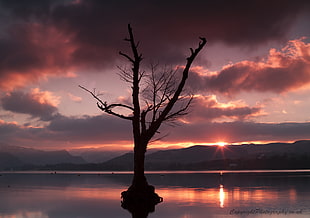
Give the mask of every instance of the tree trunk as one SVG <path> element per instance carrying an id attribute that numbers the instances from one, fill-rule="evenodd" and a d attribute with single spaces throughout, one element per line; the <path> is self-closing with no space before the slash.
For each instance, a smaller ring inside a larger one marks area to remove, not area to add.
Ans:
<path id="1" fill-rule="evenodd" d="M 145 154 L 146 152 L 147 143 L 142 143 L 140 142 L 139 144 L 135 145 L 134 150 L 134 176 L 132 182 L 131 188 L 136 191 L 145 191 L 148 185 L 148 183 L 145 176 L 144 171 Z"/>
<path id="2" fill-rule="evenodd" d="M 144 140 L 138 140 L 134 142 L 140 141 L 136 143 L 134 149 L 134 174 L 131 186 L 128 189 L 128 190 L 121 193 L 122 201 L 122 207 L 128 210 L 132 213 L 132 217 L 147 217 L 148 212 L 153 212 L 155 209 L 155 205 L 163 201 L 163 198 L 159 197 L 155 192 L 154 186 L 149 185 L 146 178 L 144 173 L 144 169 L 145 155 L 148 142 L 147 141 L 140 143 Z"/>

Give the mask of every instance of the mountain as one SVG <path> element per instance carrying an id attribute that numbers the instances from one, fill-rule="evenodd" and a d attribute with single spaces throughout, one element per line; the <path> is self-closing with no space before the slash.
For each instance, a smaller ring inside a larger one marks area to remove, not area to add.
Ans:
<path id="1" fill-rule="evenodd" d="M 217 146 L 208 146 L 198 145 L 186 148 L 159 150 L 154 150 L 146 153 L 145 170 L 228 170 L 233 169 L 237 170 L 246 169 L 310 169 L 310 140 L 304 140 L 291 143 L 248 144 L 238 145 L 229 145 L 221 147 Z M 15 146 L 0 145 L 0 169 L 28 169 L 57 170 L 106 170 L 110 171 L 133 170 L 133 152 L 123 153 L 126 151 L 119 151 L 120 156 L 116 156 L 117 152 L 98 150 L 95 156 L 96 149 L 69 151 L 72 153 L 81 155 L 87 157 L 87 164 L 82 157 L 73 156 L 68 152 L 64 150 L 56 151 L 43 151 L 34 149 Z M 89 160 L 97 160 L 92 162 Z"/>
<path id="2" fill-rule="evenodd" d="M 8 169 L 12 168 L 21 167 L 28 165 L 39 165 L 54 164 L 65 163 L 82 164 L 86 162 L 80 157 L 71 155 L 70 153 L 65 150 L 51 151 L 45 151 L 29 148 L 8 145 L 4 144 L 0 144 L 0 169 L 5 170 L 3 169 Z"/>
<path id="3" fill-rule="evenodd" d="M 186 148 L 166 150 L 159 151 L 146 155 L 145 166 L 145 170 L 184 170 L 189 169 L 193 170 L 214 169 L 242 169 L 259 168 L 264 169 L 285 167 L 286 168 L 292 168 L 296 167 L 301 168 L 307 167 L 310 168 L 310 140 L 305 140 L 303 141 L 297 141 L 293 143 L 280 143 L 260 144 L 228 145 L 223 147 L 213 146 L 206 146 L 198 145 Z M 133 162 L 133 153 L 128 153 L 110 160 L 102 164 L 103 168 L 114 170 L 132 170 Z"/>
<path id="4" fill-rule="evenodd" d="M 12 168 L 18 167 L 24 165 L 24 163 L 19 159 L 13 155 L 12 155 L 9 153 L 4 152 L 0 152 L 0 170 Z"/>
<path id="5" fill-rule="evenodd" d="M 69 153 L 75 156 L 79 156 L 83 158 L 86 162 L 91 163 L 100 163 L 105 162 L 116 157 L 128 152 L 128 150 L 109 150 L 97 148 L 84 148 L 80 149 L 75 149 L 69 150 Z"/>

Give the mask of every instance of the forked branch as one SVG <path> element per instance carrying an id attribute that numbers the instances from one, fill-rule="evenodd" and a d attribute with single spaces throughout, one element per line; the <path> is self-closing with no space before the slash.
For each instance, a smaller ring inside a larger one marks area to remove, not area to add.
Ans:
<path id="1" fill-rule="evenodd" d="M 188 77 L 190 67 L 195 58 L 205 45 L 207 41 L 204 37 L 200 37 L 201 42 L 200 40 L 198 47 L 195 49 L 190 48 L 191 54 L 186 60 L 187 60 L 187 62 L 185 68 L 184 68 L 181 80 L 177 88 L 172 97 L 169 101 L 156 120 L 152 122 L 149 128 L 149 137 L 152 137 L 158 129 L 162 123 L 163 122 L 170 119 L 175 118 L 178 116 L 180 116 L 185 113 L 189 106 L 192 100 L 189 101 L 187 105 L 176 112 L 172 113 L 171 112 L 172 109 L 176 103 L 178 101 L 183 89 L 185 85 L 185 83 Z"/>
<path id="2" fill-rule="evenodd" d="M 131 116 L 127 116 L 114 112 L 113 109 L 117 107 L 128 109 L 132 111 L 134 110 L 134 108 L 130 106 L 123 104 L 107 104 L 107 102 L 101 100 L 95 93 L 80 85 L 78 86 L 81 88 L 92 95 L 97 101 L 97 105 L 99 109 L 111 115 L 113 115 L 123 119 L 131 120 L 134 118 Z"/>

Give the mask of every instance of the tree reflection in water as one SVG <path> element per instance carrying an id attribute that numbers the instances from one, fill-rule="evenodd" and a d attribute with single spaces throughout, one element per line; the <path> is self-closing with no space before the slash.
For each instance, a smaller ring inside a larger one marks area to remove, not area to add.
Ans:
<path id="1" fill-rule="evenodd" d="M 130 195 L 128 195 L 128 191 L 125 191 L 121 193 L 122 200 L 121 204 L 122 208 L 126 209 L 127 210 L 131 213 L 133 218 L 146 218 L 150 212 L 154 212 L 155 210 L 155 205 L 162 202 L 163 198 L 158 196 L 155 192 L 155 188 L 153 186 L 149 186 L 150 188 L 151 189 L 149 193 L 140 193 L 140 195 L 135 195 L 132 199 Z"/>

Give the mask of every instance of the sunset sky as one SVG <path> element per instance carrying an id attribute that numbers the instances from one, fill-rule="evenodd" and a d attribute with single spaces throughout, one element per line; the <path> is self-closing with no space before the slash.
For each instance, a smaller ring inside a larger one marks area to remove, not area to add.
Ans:
<path id="1" fill-rule="evenodd" d="M 190 54 L 189 48 L 198 46 L 200 36 L 207 38 L 208 42 L 193 64 L 186 90 L 195 95 L 190 114 L 182 119 L 174 128 L 168 125 L 161 126 L 159 137 L 168 134 L 162 141 L 153 142 L 150 147 L 187 146 L 195 144 L 234 143 L 253 142 L 292 141 L 310 138 L 310 3 L 306 0 L 264 0 L 242 1 L 218 0 L 214 1 L 202 0 L 182 1 L 152 0 L 148 1 L 56 0 L 0 0 L 0 143 L 43 149 L 64 149 L 98 147 L 113 149 L 132 147 L 131 122 L 104 114 L 96 107 L 96 101 L 86 92 L 77 86 L 81 85 L 91 90 L 96 88 L 102 99 L 112 103 L 127 101 L 131 96 L 131 87 L 119 78 L 117 66 L 129 66 L 125 59 L 118 54 L 119 51 L 129 52 L 128 46 L 123 39 L 127 36 L 127 23 L 132 25 L 136 39 L 140 42 L 139 48 L 144 57 L 143 64 L 144 69 L 148 70 L 151 63 L 158 63 L 163 66 L 174 68 L 184 66 L 186 59 Z"/>

